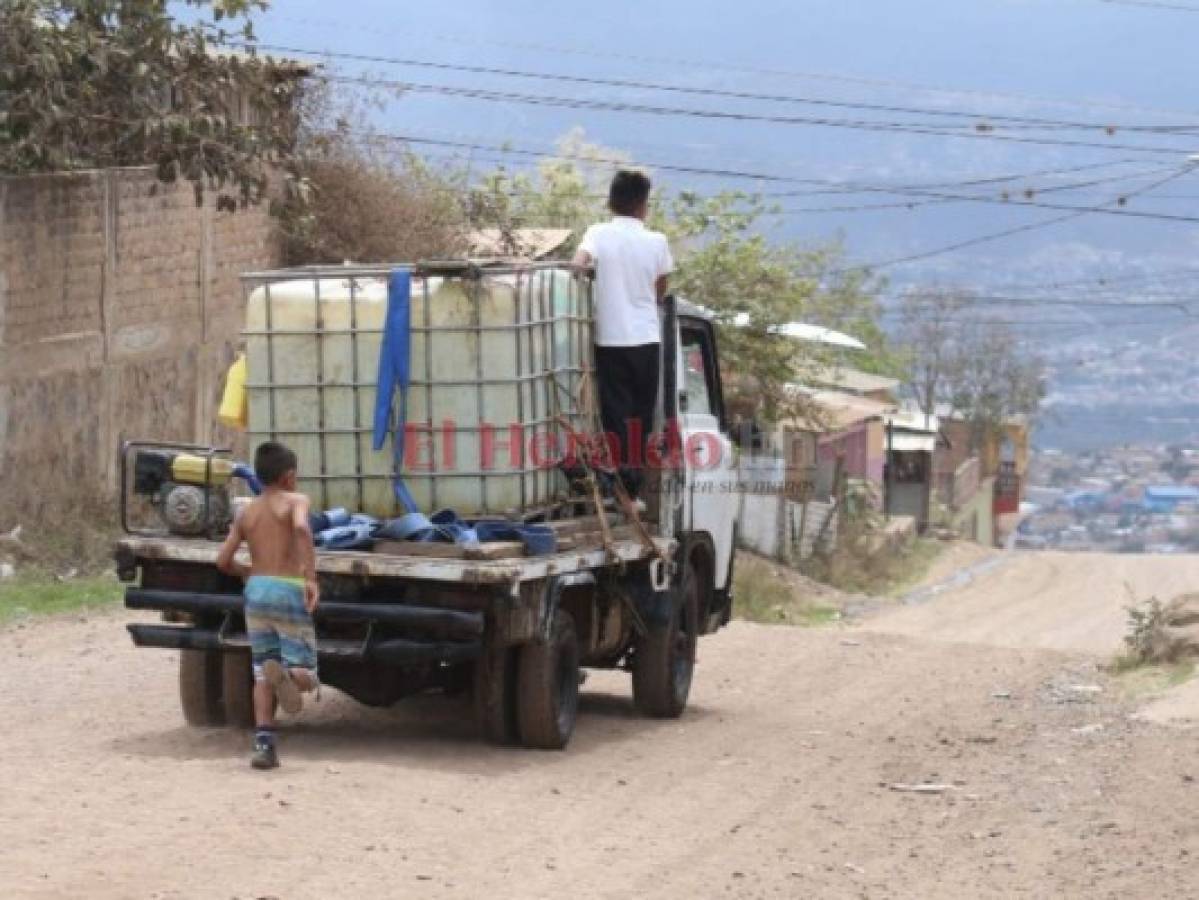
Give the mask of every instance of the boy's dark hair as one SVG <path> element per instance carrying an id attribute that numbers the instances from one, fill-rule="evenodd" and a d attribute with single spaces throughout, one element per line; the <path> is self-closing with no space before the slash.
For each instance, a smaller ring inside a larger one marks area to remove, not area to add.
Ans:
<path id="1" fill-rule="evenodd" d="M 635 216 L 641 207 L 648 201 L 651 190 L 651 181 L 644 173 L 632 170 L 619 170 L 614 176 L 610 186 L 608 203 L 611 211 L 616 215 Z"/>
<path id="2" fill-rule="evenodd" d="M 298 469 L 298 461 L 295 453 L 282 443 L 270 441 L 259 445 L 255 454 L 254 465 L 255 473 L 264 486 L 276 484 L 287 472 Z"/>

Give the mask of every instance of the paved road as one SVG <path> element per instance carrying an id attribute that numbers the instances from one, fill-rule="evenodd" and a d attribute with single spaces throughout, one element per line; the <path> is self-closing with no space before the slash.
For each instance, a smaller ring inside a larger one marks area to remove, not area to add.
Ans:
<path id="1" fill-rule="evenodd" d="M 1140 722 L 1088 653 L 1019 648 L 1030 587 L 1045 603 L 1061 594 L 1022 578 L 1001 591 L 982 579 L 959 595 L 947 591 L 930 602 L 944 607 L 923 632 L 907 610 L 871 625 L 903 635 L 850 629 L 809 630 L 737 624 L 702 644 L 693 705 L 679 722 L 650 722 L 632 713 L 626 677 L 608 673 L 589 680 L 576 739 L 565 753 L 498 750 L 473 740 L 461 703 L 431 697 L 387 711 L 368 711 L 331 691 L 283 734 L 284 768 L 264 775 L 247 768 L 245 734 L 183 727 L 175 705 L 173 655 L 130 648 L 120 612 L 46 621 L 0 631 L 4 724 L 0 738 L 0 897 L 308 898 L 354 897 L 1107 897 L 1194 896 L 1199 890 L 1199 733 Z M 943 625 L 958 604 L 978 601 L 996 623 L 974 644 L 976 620 L 966 616 L 957 632 Z M 1193 564 L 1162 560 L 1145 577 L 1185 580 Z M 1110 584 L 1129 576 L 1128 563 L 1102 559 Z M 908 793 L 891 786 L 922 783 L 945 785 L 942 793 Z M 1106 605 L 1092 633 L 1116 637 Z M 1054 644 L 1077 645 L 1059 628 Z"/>

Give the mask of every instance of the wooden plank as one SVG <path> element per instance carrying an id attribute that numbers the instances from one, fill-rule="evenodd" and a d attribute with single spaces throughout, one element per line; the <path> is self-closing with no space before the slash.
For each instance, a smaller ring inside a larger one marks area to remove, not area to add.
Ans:
<path id="1" fill-rule="evenodd" d="M 391 556 L 406 556 L 430 558 L 484 560 L 492 560 L 518 558 L 525 555 L 523 543 L 518 541 L 498 541 L 482 543 L 474 547 L 443 542 L 394 541 L 386 540 L 375 543 L 374 552 Z"/>
<path id="2" fill-rule="evenodd" d="M 460 545 L 443 542 L 429 542 L 382 540 L 374 544 L 373 553 L 391 556 L 409 556 L 414 557 L 459 559 L 464 558 L 464 548 Z"/>
<path id="3" fill-rule="evenodd" d="M 559 537 L 572 536 L 584 531 L 599 532 L 599 518 L 593 515 L 579 518 L 552 521 L 545 523 L 554 530 Z"/>
<path id="4" fill-rule="evenodd" d="M 465 548 L 465 558 L 475 560 L 490 560 L 517 558 L 525 556 L 525 548 L 522 541 L 496 541 L 478 544 L 478 546 Z"/>
<path id="5" fill-rule="evenodd" d="M 514 583 L 541 579 L 553 574 L 558 575 L 601 568 L 613 562 L 608 553 L 596 544 L 545 557 L 526 557 L 511 560 L 467 561 L 460 558 L 426 558 L 354 551 L 317 551 L 318 572 L 334 575 L 403 578 L 475 585 L 490 584 L 510 586 Z M 140 559 L 155 559 L 213 565 L 221 545 L 201 539 L 124 537 L 118 543 L 118 547 Z M 626 562 L 642 561 L 649 554 L 637 541 L 617 541 L 613 548 L 616 557 Z M 660 551 L 670 553 L 674 543 L 660 538 L 657 542 Z M 249 565 L 249 554 L 243 550 L 237 556 L 237 560 Z"/>

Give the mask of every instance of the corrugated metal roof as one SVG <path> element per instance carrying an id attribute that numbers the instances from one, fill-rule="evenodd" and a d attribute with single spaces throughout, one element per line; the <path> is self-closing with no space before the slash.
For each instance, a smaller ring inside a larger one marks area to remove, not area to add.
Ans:
<path id="1" fill-rule="evenodd" d="M 803 392 L 821 413 L 818 419 L 795 419 L 781 424 L 825 433 L 849 428 L 872 419 L 882 419 L 896 409 L 894 405 L 877 401 L 854 394 L 830 390 L 816 390 L 794 385 L 794 390 Z"/>
<path id="2" fill-rule="evenodd" d="M 1199 500 L 1199 488 L 1187 485 L 1157 485 L 1146 487 L 1144 493 L 1145 499 L 1176 500 Z"/>
<path id="3" fill-rule="evenodd" d="M 842 367 L 826 367 L 816 371 L 807 379 L 815 384 L 827 386 L 854 393 L 895 392 L 901 383 L 899 379 L 862 372 L 854 369 Z"/>
<path id="4" fill-rule="evenodd" d="M 469 254 L 474 257 L 491 258 L 514 258 L 541 259 L 549 256 L 567 243 L 573 234 L 572 229 L 560 228 L 529 228 L 515 229 L 506 235 L 500 228 L 490 228 L 474 231 L 468 237 Z"/>

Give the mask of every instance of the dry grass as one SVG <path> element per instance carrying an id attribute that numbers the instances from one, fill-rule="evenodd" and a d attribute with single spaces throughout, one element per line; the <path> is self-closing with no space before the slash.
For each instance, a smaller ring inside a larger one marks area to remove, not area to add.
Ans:
<path id="1" fill-rule="evenodd" d="M 807 567 L 807 573 L 814 578 L 839 590 L 876 596 L 898 596 L 916 586 L 925 576 L 946 545 L 938 541 L 922 537 L 894 546 L 887 546 L 868 552 L 861 549 L 863 543 L 844 539 L 833 553 L 814 558 Z"/>
<path id="2" fill-rule="evenodd" d="M 1157 695 L 1189 680 L 1195 674 L 1196 664 L 1192 659 L 1166 664 L 1154 664 L 1137 661 L 1126 655 L 1118 658 L 1108 669 L 1119 678 L 1119 683 L 1125 696 L 1132 699 L 1136 699 Z"/>
<path id="3" fill-rule="evenodd" d="M 809 627 L 827 624 L 841 619 L 840 611 L 827 588 L 811 584 L 797 573 L 788 570 L 782 565 L 752 554 L 743 552 L 738 554 L 734 583 L 734 613 L 739 619 L 766 624 L 789 624 Z"/>
<path id="4" fill-rule="evenodd" d="M 98 575 L 111 569 L 114 540 L 119 529 L 108 508 L 102 511 L 97 505 L 90 515 L 80 512 L 74 516 L 44 511 L 40 521 L 34 524 L 18 522 L 7 523 L 0 530 L 0 562 L 11 562 L 21 574 L 50 577 L 67 574 L 82 576 Z M 17 539 L 7 537 L 15 526 L 21 526 Z"/>

